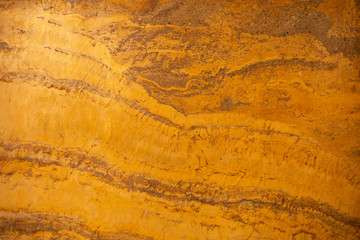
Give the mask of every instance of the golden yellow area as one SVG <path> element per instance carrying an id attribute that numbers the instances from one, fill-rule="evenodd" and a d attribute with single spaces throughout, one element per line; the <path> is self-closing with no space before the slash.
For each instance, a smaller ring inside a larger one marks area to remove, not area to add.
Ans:
<path id="1" fill-rule="evenodd" d="M 0 239 L 360 239 L 360 95 L 359 0 L 280 0 L 220 0 L 175 0 L 35 1 L 0 1 Z"/>

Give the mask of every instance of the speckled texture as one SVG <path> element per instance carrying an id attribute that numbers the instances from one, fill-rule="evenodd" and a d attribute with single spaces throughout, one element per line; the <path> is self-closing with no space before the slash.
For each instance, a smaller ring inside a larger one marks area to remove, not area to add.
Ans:
<path id="1" fill-rule="evenodd" d="M 359 1 L 347 0 L 300 1 L 292 0 L 233 0 L 211 1 L 144 0 L 92 1 L 0 1 L 0 239 L 360 239 L 360 114 Z"/>

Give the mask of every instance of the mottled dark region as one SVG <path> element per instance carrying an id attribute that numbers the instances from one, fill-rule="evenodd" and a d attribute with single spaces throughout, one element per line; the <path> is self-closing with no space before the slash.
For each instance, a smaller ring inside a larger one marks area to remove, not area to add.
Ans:
<path id="1" fill-rule="evenodd" d="M 114 53 L 121 52 L 129 51 L 135 49 L 137 50 L 146 49 L 146 45 L 154 39 L 159 36 L 164 36 L 174 31 L 171 27 L 164 26 L 163 28 L 153 31 L 149 31 L 142 28 L 137 28 L 135 32 L 131 34 L 126 38 L 122 40 L 118 43 L 118 48 L 113 51 Z"/>
<path id="2" fill-rule="evenodd" d="M 228 73 L 227 76 L 232 77 L 236 76 L 234 75 L 239 75 L 246 76 L 253 73 L 255 71 L 263 71 L 268 68 L 272 68 L 280 66 L 285 66 L 289 67 L 289 70 L 297 67 L 300 69 L 304 69 L 309 68 L 313 70 L 320 70 L 329 71 L 333 70 L 338 67 L 336 63 L 330 63 L 318 61 L 307 61 L 304 59 L 296 58 L 292 58 L 290 59 L 272 59 L 255 63 L 250 65 L 247 65 L 238 70 L 233 71 Z"/>
<path id="3" fill-rule="evenodd" d="M 185 0 L 184 1 L 178 0 L 173 0 L 175 1 L 170 1 L 163 4 L 159 4 L 151 11 L 146 15 L 141 18 L 140 23 L 146 24 L 159 25 L 164 25 L 169 24 L 181 26 L 189 25 L 194 26 L 208 26 L 207 20 L 214 14 L 218 13 L 221 9 L 221 1 L 207 1 L 201 0 L 197 1 Z M 136 17 L 134 20 L 137 21 Z"/>
<path id="4" fill-rule="evenodd" d="M 191 84 L 188 84 L 186 89 L 161 89 L 156 85 L 150 82 L 138 80 L 138 76 L 146 77 L 148 73 L 139 67 L 137 71 L 129 72 L 129 78 L 141 83 L 151 96 L 157 99 L 160 103 L 169 105 L 185 115 L 190 113 L 182 107 L 185 100 L 183 98 L 199 95 L 206 96 L 214 100 L 217 99 L 227 98 L 218 94 L 214 89 L 221 88 L 227 78 L 237 78 L 241 81 L 254 81 L 252 76 L 256 76 L 261 73 L 268 72 L 269 78 L 273 73 L 274 68 L 281 67 L 286 67 L 288 72 L 309 69 L 319 71 L 330 71 L 335 69 L 338 67 L 336 63 L 331 63 L 319 61 L 306 61 L 305 59 L 297 58 L 292 58 L 290 59 L 272 59 L 255 63 L 241 67 L 240 69 L 229 72 L 226 68 L 220 69 L 220 71 L 212 76 L 188 76 L 186 79 L 184 75 L 183 78 L 184 86 L 187 79 L 192 79 Z M 225 110 L 229 111 L 237 107 L 250 105 L 250 103 L 241 101 L 235 95 L 231 102 L 222 100 L 220 107 L 209 107 L 208 105 L 206 111 Z M 161 83 L 162 78 L 155 78 L 160 75 L 156 71 L 152 70 L 152 79 L 161 86 L 173 86 L 180 78 L 176 75 L 168 75 L 169 79 L 167 81 L 172 80 L 166 85 Z M 200 102 L 198 107 L 204 107 Z M 258 79 L 258 81 L 264 81 L 264 79 Z M 199 84 L 194 80 L 198 79 Z"/>
<path id="5" fill-rule="evenodd" d="M 239 106 L 248 106 L 252 104 L 248 102 L 243 102 L 239 101 L 235 102 L 234 101 L 231 97 L 226 97 L 222 102 L 220 107 L 217 109 L 225 111 L 230 111 L 234 109 Z"/>
<path id="6" fill-rule="evenodd" d="M 188 81 L 192 80 L 191 79 L 188 75 L 183 73 L 183 74 L 174 73 L 170 71 L 166 70 L 163 71 L 146 73 L 142 74 L 142 78 L 143 77 L 154 82 L 158 83 L 160 87 L 167 88 L 175 87 L 180 88 L 185 88 Z"/>
<path id="7" fill-rule="evenodd" d="M 25 217 L 21 217 L 21 211 L 19 214 L 19 218 L 12 218 L 0 217 L 0 234 L 4 234 L 6 232 L 19 232 L 23 234 L 31 234 L 43 231 L 47 231 L 56 233 L 60 230 L 67 230 L 74 231 L 85 237 L 91 237 L 91 231 L 87 229 L 83 225 L 80 221 L 75 219 L 63 216 L 59 216 L 55 217 L 51 215 L 45 214 L 32 213 L 30 216 L 22 215 Z"/>
<path id="8" fill-rule="evenodd" d="M 41 232 L 52 232 L 52 239 L 72 239 L 74 236 L 67 236 L 63 231 L 65 230 L 77 233 L 78 234 L 89 239 L 105 240 L 116 239 L 125 239 L 134 240 L 138 239 L 145 240 L 151 240 L 152 238 L 133 233 L 127 232 L 108 233 L 90 229 L 79 219 L 77 219 L 59 215 L 53 215 L 34 212 L 10 212 L 13 217 L 0 217 L 0 237 L 5 237 L 13 235 L 29 235 Z"/>
<path id="9" fill-rule="evenodd" d="M 164 103 L 161 98 L 166 96 L 169 102 L 169 94 L 172 98 L 181 97 L 189 97 L 194 96 L 199 94 L 208 95 L 214 95 L 214 93 L 209 93 L 206 91 L 211 91 L 218 85 L 223 81 L 226 76 L 227 68 L 220 68 L 218 72 L 212 75 L 207 76 L 201 75 L 202 76 L 196 75 L 191 76 L 187 75 L 182 75 L 187 77 L 188 82 L 190 80 L 192 81 L 189 83 L 184 81 L 182 86 L 187 86 L 186 89 L 173 89 L 168 86 L 170 88 L 162 89 L 158 88 L 156 85 L 148 81 L 139 81 L 137 76 L 144 76 L 149 74 L 141 71 L 137 72 L 130 72 L 129 78 L 138 81 L 142 84 L 152 97 L 156 98 L 160 103 Z M 154 70 L 152 73 L 154 81 L 161 86 L 164 85 L 158 80 L 160 79 L 155 79 L 156 73 Z M 178 80 L 173 78 L 176 76 L 179 74 L 173 74 L 172 79 L 171 86 L 177 86 L 173 84 Z M 181 113 L 186 114 L 186 111 L 180 111 Z M 169 103 L 171 104 L 171 100 Z M 173 108 L 177 109 L 176 107 Z"/>
<path id="10" fill-rule="evenodd" d="M 69 167 L 90 173 L 101 181 L 105 183 L 121 189 L 126 189 L 135 192 L 141 192 L 157 198 L 163 198 L 169 201 L 184 202 L 198 202 L 202 204 L 217 205 L 223 208 L 224 217 L 233 221 L 241 218 L 242 212 L 257 211 L 264 208 L 274 212 L 285 212 L 293 216 L 301 213 L 310 218 L 318 219 L 333 231 L 339 232 L 339 223 L 347 225 L 354 234 L 360 231 L 360 219 L 352 217 L 338 211 L 326 203 L 319 202 L 309 198 L 298 198 L 285 193 L 272 190 L 265 191 L 260 189 L 244 189 L 240 187 L 236 189 L 210 185 L 199 182 L 189 182 L 167 183 L 158 179 L 152 179 L 145 175 L 140 173 L 127 174 L 116 171 L 106 163 L 102 156 L 98 156 L 74 149 L 59 149 L 45 145 L 30 143 L 17 143 L 17 141 L 0 141 L 1 162 L 14 161 L 23 161 L 31 163 L 35 163 L 40 166 L 64 166 Z M 45 225 L 45 227 L 41 225 L 38 229 L 57 229 L 57 226 Z M 7 229 L 7 225 L 14 227 L 22 224 L 3 224 L 3 229 Z M 31 231 L 37 231 L 37 226 L 28 225 Z M 34 154 L 40 158 L 33 158 Z M 250 220 L 246 224 L 253 224 Z M 73 230 L 72 225 L 68 229 Z M 248 195 L 254 197 L 244 197 Z M 52 158 L 57 160 L 50 160 Z"/>
<path id="11" fill-rule="evenodd" d="M 325 1 L 321 0 L 310 0 L 306 1 L 298 1 L 291 4 L 286 4 L 286 6 L 295 7 L 299 7 L 303 6 L 310 7 L 318 7 L 320 3 L 322 3 Z"/>
<path id="12" fill-rule="evenodd" d="M 286 6 L 283 7 L 269 8 L 257 14 L 244 12 L 240 13 L 236 17 L 243 21 L 237 21 L 233 28 L 238 31 L 250 33 L 255 35 L 262 34 L 272 36 L 281 37 L 303 33 L 313 34 L 323 45 L 327 49 L 329 53 L 334 54 L 341 52 L 347 57 L 351 57 L 355 54 L 359 54 L 358 48 L 356 44 L 359 40 L 356 38 L 340 38 L 332 36 L 328 38 L 328 32 L 332 26 L 331 22 L 326 15 L 321 12 L 303 7 L 293 8 Z"/>
<path id="13" fill-rule="evenodd" d="M 132 65 L 128 70 L 126 74 L 129 79 L 135 80 L 139 75 L 154 82 L 163 88 L 170 88 L 172 87 L 185 88 L 188 81 L 201 79 L 204 80 L 204 76 L 191 76 L 182 72 L 182 69 L 190 67 L 200 61 L 210 57 L 211 51 L 209 46 L 200 46 L 197 41 L 199 37 L 203 37 L 205 35 L 197 31 L 190 30 L 182 33 L 170 27 L 164 26 L 163 28 L 152 30 L 138 30 L 125 39 L 121 41 L 116 49 L 112 51 L 112 54 L 121 56 L 123 52 L 136 51 L 136 55 L 133 60 Z M 164 46 L 155 39 L 159 36 L 171 40 L 181 41 L 178 45 L 170 46 Z M 190 54 L 186 55 L 178 55 L 171 52 L 173 51 L 178 52 L 191 50 L 195 55 Z M 143 62 L 147 62 L 146 66 L 143 66 Z M 150 45 L 150 50 L 146 49 Z M 206 53 L 205 49 L 210 49 Z"/>
<path id="14" fill-rule="evenodd" d="M 259 12 L 252 7 L 246 8 L 237 12 L 235 3 L 228 1 L 181 1 L 175 0 L 162 4 L 158 4 L 152 11 L 138 19 L 138 16 L 134 17 L 134 21 L 144 24 L 159 25 L 169 25 L 203 27 L 209 27 L 212 23 L 212 17 L 216 15 L 227 19 L 230 27 L 239 32 L 243 32 L 253 34 L 261 34 L 278 37 L 283 36 L 288 36 L 301 33 L 306 33 L 314 35 L 332 55 L 341 52 L 348 57 L 352 57 L 356 54 L 359 55 L 358 38 L 341 38 L 332 36 L 328 38 L 328 32 L 333 25 L 326 15 L 316 9 L 322 1 L 318 0 L 314 1 L 301 1 L 288 5 L 277 7 L 268 7 Z M 260 6 L 262 1 L 259 1 Z M 234 10 L 231 6 L 235 7 Z"/>
<path id="15" fill-rule="evenodd" d="M 9 49 L 9 47 L 8 43 L 4 42 L 0 42 L 0 49 Z"/>
<path id="16" fill-rule="evenodd" d="M 217 37 L 209 33 L 206 29 L 210 30 L 213 23 L 212 16 L 223 16 L 226 24 L 236 32 L 241 33 L 249 33 L 255 35 L 264 35 L 282 37 L 303 33 L 314 35 L 331 54 L 341 53 L 350 58 L 360 53 L 360 45 L 359 38 L 341 38 L 327 35 L 332 26 L 331 22 L 325 14 L 316 9 L 322 1 L 301 1 L 283 6 L 262 8 L 262 12 L 251 7 L 243 8 L 239 10 L 233 1 L 221 1 L 217 2 L 203 1 L 178 1 L 174 0 L 163 4 L 158 4 L 149 12 L 143 15 L 136 15 L 133 20 L 141 24 L 160 25 L 164 28 L 153 30 L 146 28 L 140 28 L 128 37 L 120 42 L 117 49 L 111 52 L 115 55 L 122 52 L 137 51 L 132 66 L 126 74 L 130 79 L 137 80 L 137 75 L 156 83 L 156 85 L 143 81 L 139 81 L 149 92 L 151 96 L 155 98 L 161 103 L 166 103 L 174 107 L 176 104 L 169 103 L 168 98 L 163 99 L 157 93 L 163 93 L 167 96 L 190 96 L 198 93 L 202 94 L 212 85 L 205 76 L 191 76 L 181 73 L 181 69 L 185 68 L 200 61 L 206 61 L 215 48 L 209 44 L 218 42 Z M 158 35 L 170 40 L 179 40 L 179 45 L 172 48 L 165 46 L 151 46 L 153 50 L 157 48 L 170 52 L 166 53 L 148 52 L 148 44 L 156 44 Z M 186 51 L 190 50 L 196 54 L 190 54 L 187 59 L 174 57 L 171 50 Z M 211 39 L 210 43 L 199 46 L 198 38 Z M 147 67 L 138 67 L 136 63 L 145 61 L 149 62 Z M 190 80 L 195 84 L 189 85 L 186 89 L 176 90 L 171 87 L 185 88 Z M 185 32 L 181 32 L 170 26 L 181 26 Z M 222 57 L 226 58 L 226 46 L 225 49 L 217 50 L 223 53 Z M 313 63 L 301 63 L 299 60 L 297 64 L 302 64 L 306 67 Z M 156 89 L 157 85 L 172 91 Z M 175 106 L 177 110 L 185 114 L 179 106 Z M 252 74 L 252 68 L 247 68 L 248 74 Z M 203 27 L 201 31 L 193 30 L 197 27 Z M 236 74 L 236 70 L 228 75 Z M 188 46 L 184 49 L 183 44 Z M 263 67 L 270 67 L 265 64 Z M 268 4 L 265 0 L 264 5 Z"/>

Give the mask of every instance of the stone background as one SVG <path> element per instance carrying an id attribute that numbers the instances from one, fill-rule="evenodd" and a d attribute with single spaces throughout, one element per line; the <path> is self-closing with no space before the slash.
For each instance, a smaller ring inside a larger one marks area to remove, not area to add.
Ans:
<path id="1" fill-rule="evenodd" d="M 360 84 L 359 27 L 360 5 L 358 0 L 312 0 L 308 1 L 286 0 L 179 0 L 35 1 L 0 1 L 0 239 L 360 239 Z"/>

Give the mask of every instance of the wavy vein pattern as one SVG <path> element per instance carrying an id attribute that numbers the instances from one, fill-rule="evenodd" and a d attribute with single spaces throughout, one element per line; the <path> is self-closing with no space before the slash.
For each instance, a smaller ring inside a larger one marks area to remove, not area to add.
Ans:
<path id="1" fill-rule="evenodd" d="M 360 239 L 360 184 L 359 5 L 358 1 L 316 0 L 307 1 L 287 0 L 274 1 L 266 0 L 179 1 L 175 0 L 35 1 L 0 1 L 0 239 Z"/>

